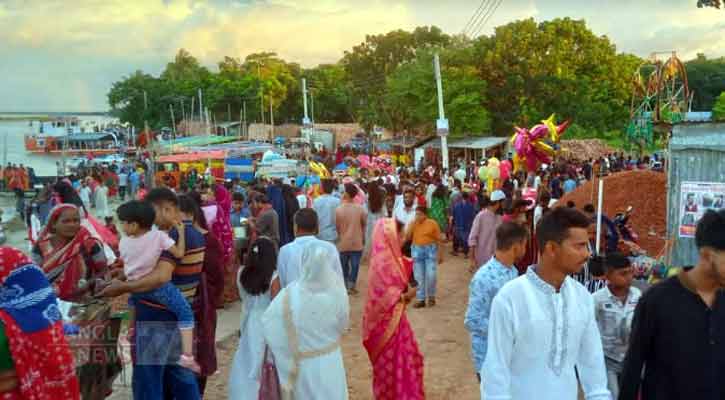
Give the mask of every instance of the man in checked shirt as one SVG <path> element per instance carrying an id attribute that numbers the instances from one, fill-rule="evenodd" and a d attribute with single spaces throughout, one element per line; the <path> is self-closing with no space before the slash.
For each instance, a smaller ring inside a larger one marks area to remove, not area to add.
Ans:
<path id="1" fill-rule="evenodd" d="M 589 264 L 601 263 L 606 273 L 607 285 L 594 293 L 595 315 L 602 339 L 607 373 L 608 386 L 613 398 L 617 399 L 619 392 L 619 380 L 626 352 L 629 345 L 629 338 L 635 309 L 641 295 L 640 289 L 632 286 L 634 271 L 629 259 L 620 252 L 608 253 L 605 257 L 594 257 Z"/>

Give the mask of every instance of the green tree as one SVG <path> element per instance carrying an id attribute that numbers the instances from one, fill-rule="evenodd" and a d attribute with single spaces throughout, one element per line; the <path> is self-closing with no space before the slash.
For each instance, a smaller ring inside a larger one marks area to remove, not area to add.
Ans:
<path id="1" fill-rule="evenodd" d="M 720 94 L 720 95 L 714 105 L 712 110 L 713 114 L 713 119 L 719 121 L 725 120 L 725 92 Z"/>
<path id="2" fill-rule="evenodd" d="M 491 113 L 495 134 L 505 135 L 511 133 L 513 125 L 531 125 L 555 112 L 562 118 L 571 118 L 586 129 L 600 131 L 625 128 L 627 122 L 630 98 L 629 79 L 639 63 L 636 57 L 616 53 L 616 49 L 605 36 L 596 36 L 587 28 L 584 22 L 566 18 L 536 23 L 532 18 L 497 27 L 493 36 L 479 38 L 473 45 L 480 77 L 488 83 L 487 108 Z"/>
<path id="3" fill-rule="evenodd" d="M 698 54 L 696 58 L 685 63 L 687 73 L 690 92 L 694 92 L 692 106 L 692 110 L 708 110 L 712 109 L 718 97 L 725 89 L 725 58 L 709 59 L 703 54 Z"/>
<path id="4" fill-rule="evenodd" d="M 414 59 L 418 52 L 432 48 L 446 46 L 451 42 L 451 38 L 436 27 L 419 27 L 411 32 L 397 30 L 378 35 L 368 35 L 363 43 L 353 47 L 350 51 L 346 51 L 341 62 L 350 81 L 350 88 L 353 108 L 356 112 L 356 118 L 368 131 L 375 125 L 381 125 L 390 126 L 393 122 L 390 114 L 385 112 L 384 103 L 386 80 L 399 66 Z"/>
<path id="5" fill-rule="evenodd" d="M 392 124 L 390 127 L 397 131 L 435 133 L 435 121 L 438 117 L 437 94 L 433 66 L 433 53 L 420 53 L 416 60 L 400 66 L 387 81 L 384 109 Z M 441 54 L 441 70 L 446 115 L 449 120 L 451 136 L 490 134 L 490 118 L 484 106 L 485 82 L 479 78 L 476 68 L 461 61 L 462 56 L 459 51 L 449 50 Z"/>
<path id="6" fill-rule="evenodd" d="M 147 121 L 150 127 L 157 127 L 162 123 L 163 117 L 161 110 L 159 108 L 159 101 L 165 89 L 162 81 L 139 70 L 119 81 L 113 83 L 111 89 L 107 95 L 112 114 L 119 118 L 123 122 L 128 122 L 138 128 L 142 128 Z"/>

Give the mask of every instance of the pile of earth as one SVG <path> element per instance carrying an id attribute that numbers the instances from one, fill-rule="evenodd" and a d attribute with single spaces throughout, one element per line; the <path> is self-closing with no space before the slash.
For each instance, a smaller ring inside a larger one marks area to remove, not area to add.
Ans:
<path id="1" fill-rule="evenodd" d="M 585 161 L 591 159 L 596 159 L 609 154 L 617 152 L 614 148 L 610 147 L 607 143 L 599 139 L 574 139 L 570 140 L 561 140 L 561 146 L 562 150 L 561 155 L 564 158 L 581 161 Z"/>
<path id="2" fill-rule="evenodd" d="M 630 205 L 634 208 L 628 223 L 639 236 L 639 245 L 653 257 L 659 255 L 665 245 L 666 233 L 666 187 L 667 179 L 665 174 L 646 170 L 637 170 L 613 174 L 604 178 L 604 187 L 603 208 L 605 215 L 613 219 L 616 213 L 625 211 Z M 589 203 L 596 205 L 598 193 L 598 180 L 592 180 L 564 196 L 559 203 L 563 205 L 572 200 L 579 209 Z"/>

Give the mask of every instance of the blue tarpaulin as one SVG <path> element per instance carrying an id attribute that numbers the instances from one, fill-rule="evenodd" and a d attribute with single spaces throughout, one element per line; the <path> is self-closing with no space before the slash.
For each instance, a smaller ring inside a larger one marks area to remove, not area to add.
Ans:
<path id="1" fill-rule="evenodd" d="M 229 158 L 225 160 L 225 179 L 239 179 L 245 182 L 251 182 L 254 178 L 253 159 L 235 158 Z"/>

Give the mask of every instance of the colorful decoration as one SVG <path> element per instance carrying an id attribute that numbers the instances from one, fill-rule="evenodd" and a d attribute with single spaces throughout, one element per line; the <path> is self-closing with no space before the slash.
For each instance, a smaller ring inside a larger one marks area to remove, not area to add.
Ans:
<path id="1" fill-rule="evenodd" d="M 501 162 L 495 157 L 491 157 L 487 163 L 487 188 L 490 193 L 498 187 L 498 181 L 500 177 L 500 171 L 499 167 Z"/>
<path id="2" fill-rule="evenodd" d="M 504 181 L 508 179 L 510 177 L 512 169 L 512 165 L 510 161 L 509 160 L 505 160 L 500 163 L 499 168 L 499 175 L 500 180 Z"/>
<path id="3" fill-rule="evenodd" d="M 550 164 L 554 155 L 560 150 L 559 142 L 563 134 L 570 125 L 570 121 L 566 121 L 560 125 L 556 125 L 554 121 L 555 116 L 553 113 L 550 117 L 530 129 L 515 127 L 516 133 L 512 136 L 511 141 L 514 147 L 516 154 L 514 158 L 514 163 L 517 169 L 525 165 L 527 171 L 532 172 L 536 170 L 540 164 Z"/>

